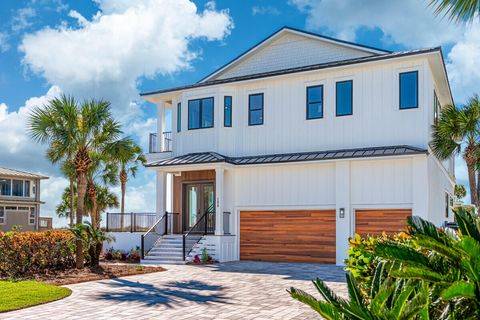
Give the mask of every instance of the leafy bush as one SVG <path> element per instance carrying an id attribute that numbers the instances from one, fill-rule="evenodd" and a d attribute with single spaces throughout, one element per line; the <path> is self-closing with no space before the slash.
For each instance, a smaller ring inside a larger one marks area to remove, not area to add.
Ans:
<path id="1" fill-rule="evenodd" d="M 347 275 L 347 281 L 349 300 L 338 297 L 319 279 L 313 282 L 325 301 L 320 301 L 303 291 L 293 288 L 289 291 L 292 297 L 310 306 L 327 319 L 480 319 L 480 219 L 476 214 L 460 208 L 454 215 L 459 230 L 439 229 L 433 224 L 418 217 L 414 217 L 408 220 L 409 227 L 406 239 L 401 236 L 376 240 L 371 244 L 366 239 L 368 249 L 364 252 L 372 253 L 377 256 L 372 260 L 375 265 L 373 274 L 361 263 L 351 262 L 349 268 L 358 272 Z M 360 282 L 369 276 L 371 280 L 369 290 L 362 290 Z M 357 265 L 362 267 L 356 270 Z"/>
<path id="2" fill-rule="evenodd" d="M 0 277 L 5 278 L 14 278 L 30 276 L 35 274 L 44 273 L 51 270 L 63 270 L 74 267 L 75 257 L 75 250 L 74 237 L 70 232 L 62 231 L 32 232 L 13 232 L 0 233 Z"/>
<path id="3" fill-rule="evenodd" d="M 378 256 L 374 252 L 380 242 L 381 243 L 388 241 L 394 241 L 408 245 L 414 246 L 409 235 L 403 232 L 392 235 L 388 235 L 384 233 L 380 236 L 373 237 L 373 236 L 362 237 L 357 234 L 352 238 L 349 239 L 349 244 L 350 248 L 347 252 L 349 258 L 345 260 L 346 270 L 351 272 L 357 283 L 361 288 L 362 290 L 366 291 L 370 290 L 372 281 L 376 267 L 380 260 Z"/>
<path id="4" fill-rule="evenodd" d="M 93 266 L 98 266 L 100 258 L 103 248 L 103 243 L 112 241 L 114 238 L 107 235 L 104 231 L 99 228 L 97 228 L 87 221 L 85 224 L 78 224 L 70 230 L 75 237 L 80 239 L 83 241 L 85 253 L 84 254 L 86 258 L 88 265 Z"/>
<path id="5" fill-rule="evenodd" d="M 125 261 L 136 263 L 140 262 L 141 257 L 140 253 L 140 249 L 141 248 L 137 247 L 136 248 L 127 253 L 120 250 L 115 250 L 114 248 L 110 248 L 106 250 L 103 256 L 105 260 L 112 261 L 112 260 Z"/>

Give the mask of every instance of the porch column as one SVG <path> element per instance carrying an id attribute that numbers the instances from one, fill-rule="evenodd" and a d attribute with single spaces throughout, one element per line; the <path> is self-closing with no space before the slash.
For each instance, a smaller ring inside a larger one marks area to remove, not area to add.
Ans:
<path id="1" fill-rule="evenodd" d="M 157 171 L 156 192 L 156 209 L 157 219 L 161 218 L 165 213 L 166 211 L 166 199 L 167 201 L 166 192 L 166 181 L 167 173 L 162 171 Z"/>
<path id="2" fill-rule="evenodd" d="M 164 101 L 160 101 L 157 106 L 157 151 L 161 151 L 160 152 L 164 151 L 164 144 L 163 133 L 165 130 L 165 103 Z"/>
<path id="3" fill-rule="evenodd" d="M 215 223 L 215 235 L 224 235 L 223 224 L 223 216 L 224 206 L 223 202 L 224 190 L 223 191 L 224 185 L 224 168 L 215 168 L 216 175 L 215 188 L 216 188 L 215 192 L 216 196 Z"/>

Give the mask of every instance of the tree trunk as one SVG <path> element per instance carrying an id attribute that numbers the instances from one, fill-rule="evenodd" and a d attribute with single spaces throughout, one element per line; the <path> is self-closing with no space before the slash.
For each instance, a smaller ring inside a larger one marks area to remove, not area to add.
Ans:
<path id="1" fill-rule="evenodd" d="M 74 226 L 74 187 L 74 177 L 71 176 L 70 179 L 70 228 L 73 228 Z"/>
<path id="2" fill-rule="evenodd" d="M 78 176 L 77 187 L 78 196 L 77 197 L 77 206 L 76 221 L 78 225 L 83 223 L 82 219 L 85 211 L 85 198 L 87 185 L 86 172 L 80 172 L 76 175 Z M 83 244 L 82 239 L 76 239 L 76 268 L 83 268 L 84 264 Z"/>
<path id="3" fill-rule="evenodd" d="M 121 193 L 121 230 L 123 230 L 124 224 L 124 218 L 125 210 L 124 206 L 125 202 L 125 196 L 127 177 L 128 179 L 125 169 L 122 168 L 121 172 L 120 173 Z"/>
<path id="4" fill-rule="evenodd" d="M 478 207 L 479 205 L 479 201 L 476 177 L 476 167 L 477 163 L 476 148 L 475 146 L 467 146 L 464 152 L 463 157 L 466 163 L 467 167 L 469 183 L 471 199 L 471 203 Z"/>

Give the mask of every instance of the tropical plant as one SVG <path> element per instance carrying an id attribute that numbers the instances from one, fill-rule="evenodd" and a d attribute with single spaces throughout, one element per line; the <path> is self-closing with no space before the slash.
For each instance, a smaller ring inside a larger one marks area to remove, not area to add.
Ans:
<path id="1" fill-rule="evenodd" d="M 480 12 L 480 0 L 430 0 L 430 5 L 435 7 L 435 15 L 441 15 L 448 16 L 450 20 L 453 20 L 457 22 L 464 22 L 473 21 Z"/>
<path id="2" fill-rule="evenodd" d="M 74 218 L 75 214 L 74 213 L 76 209 L 75 198 L 76 191 L 75 182 L 76 176 L 75 172 L 75 168 L 72 159 L 68 159 L 63 162 L 61 169 L 62 173 L 69 178 L 69 189 L 68 187 L 69 195 L 69 211 L 68 213 L 64 210 L 61 211 L 64 216 L 69 217 L 70 223 L 70 228 L 74 227 Z M 66 195 L 62 195 L 62 199 L 63 197 Z M 57 210 L 57 216 L 59 213 Z"/>
<path id="3" fill-rule="evenodd" d="M 41 143 L 48 143 L 47 157 L 53 163 L 73 159 L 77 183 L 78 195 L 76 218 L 77 224 L 81 224 L 85 211 L 85 197 L 87 189 L 87 174 L 92 164 L 91 154 L 103 155 L 119 137 L 121 133 L 120 124 L 113 119 L 110 110 L 110 103 L 106 101 L 87 101 L 79 105 L 74 98 L 63 95 L 50 101 L 46 106 L 34 108 L 29 119 L 29 132 L 34 140 Z M 82 247 L 83 243 L 79 237 L 76 241 L 76 262 L 77 268 L 83 267 L 84 260 Z"/>
<path id="4" fill-rule="evenodd" d="M 383 281 L 386 270 L 385 263 L 381 263 L 375 268 L 374 283 L 367 299 L 361 291 L 358 284 L 352 274 L 346 274 L 349 299 L 342 298 L 337 295 L 321 280 L 317 278 L 313 283 L 325 301 L 320 301 L 311 295 L 299 289 L 292 288 L 288 291 L 293 298 L 308 305 L 326 319 L 333 320 L 341 319 L 368 320 L 383 320 L 413 319 L 425 311 L 428 299 L 428 289 L 425 285 L 416 283 L 415 281 L 396 281 L 390 277 Z"/>
<path id="5" fill-rule="evenodd" d="M 371 275 L 371 284 L 369 290 L 362 290 L 362 284 L 358 282 L 354 273 L 347 274 L 347 283 L 350 300 L 339 298 L 320 280 L 313 282 L 326 301 L 320 301 L 300 290 L 292 288 L 289 292 L 296 299 L 310 306 L 327 319 L 480 319 L 480 218 L 474 213 L 459 207 L 455 212 L 455 219 L 458 225 L 458 231 L 451 229 L 439 229 L 433 224 L 418 217 L 408 219 L 408 229 L 409 241 L 403 242 L 393 239 L 388 239 L 375 242 L 374 254 L 378 257 L 378 263 Z"/>
<path id="6" fill-rule="evenodd" d="M 138 165 L 143 165 L 146 163 L 146 159 L 140 146 L 130 138 L 125 138 L 118 141 L 114 146 L 110 153 L 113 162 L 118 164 L 119 178 L 121 189 L 121 202 L 120 209 L 122 214 L 121 217 L 121 228 L 123 228 L 124 223 L 125 203 L 126 184 L 130 175 L 135 178 L 138 169 Z"/>
<path id="7" fill-rule="evenodd" d="M 76 184 L 74 183 L 73 187 L 73 191 L 70 186 L 67 186 L 64 190 L 62 194 L 61 202 L 56 206 L 56 213 L 58 217 L 64 217 L 71 218 L 70 212 L 74 212 L 75 212 L 77 204 L 77 199 L 76 195 L 77 191 Z M 74 194 L 73 203 L 71 201 L 71 194 Z M 73 211 L 72 210 L 72 204 L 73 206 Z"/>
<path id="8" fill-rule="evenodd" d="M 461 202 L 462 200 L 466 195 L 466 190 L 464 186 L 462 185 L 455 185 L 454 192 L 455 201 L 457 202 Z"/>
<path id="9" fill-rule="evenodd" d="M 433 152 L 439 159 L 444 160 L 449 158 L 457 154 L 461 154 L 465 162 L 467 167 L 471 199 L 471 203 L 480 206 L 478 188 L 476 178 L 476 170 L 479 160 L 478 154 L 480 126 L 480 102 L 478 96 L 474 95 L 463 108 L 459 108 L 453 105 L 445 106 L 442 111 L 440 119 L 433 127 L 431 146 Z"/>
<path id="10" fill-rule="evenodd" d="M 92 223 L 96 228 L 100 228 L 100 218 L 103 212 L 108 209 L 113 208 L 119 208 L 119 203 L 118 196 L 114 193 L 110 191 L 106 186 L 100 186 L 102 185 L 96 187 L 95 194 L 95 199 L 96 203 L 94 207 L 90 198 L 87 198 L 87 202 L 86 205 L 89 211 L 92 218 Z"/>
<path id="11" fill-rule="evenodd" d="M 85 224 L 77 224 L 74 228 L 70 229 L 76 238 L 80 238 L 84 243 L 88 255 L 88 261 L 90 266 L 95 267 L 99 265 L 100 256 L 102 252 L 104 242 L 110 242 L 115 239 L 109 235 L 99 228 L 97 228 L 89 222 L 85 222 Z"/>

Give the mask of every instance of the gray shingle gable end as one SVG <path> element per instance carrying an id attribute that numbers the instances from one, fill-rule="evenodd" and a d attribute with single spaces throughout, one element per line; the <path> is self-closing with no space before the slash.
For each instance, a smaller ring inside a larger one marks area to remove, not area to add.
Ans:
<path id="1" fill-rule="evenodd" d="M 312 65 L 279 70 L 268 72 L 254 74 L 223 79 L 214 80 L 205 82 L 200 82 L 195 84 L 180 86 L 172 88 L 140 93 L 140 96 L 146 96 L 179 91 L 222 84 L 236 82 L 251 80 L 283 75 L 302 72 L 331 68 L 377 61 L 391 59 L 437 52 L 441 53 L 441 47 L 436 47 L 430 48 L 416 50 L 396 52 L 370 56 L 345 60 Z"/>
<path id="2" fill-rule="evenodd" d="M 286 31 L 294 32 L 295 33 L 312 37 L 322 40 L 325 40 L 329 42 L 350 47 L 357 49 L 366 51 L 372 54 L 376 54 L 393 53 L 390 51 L 356 43 L 351 42 L 315 33 L 286 26 L 284 26 L 269 36 L 257 43 L 240 54 L 203 78 L 198 81 L 197 83 L 205 82 L 206 81 L 213 76 L 222 72 L 235 63 L 245 58 L 250 55 L 252 51 L 262 46 L 268 42 L 268 41 Z"/>
<path id="3" fill-rule="evenodd" d="M 403 145 L 397 146 L 388 146 L 363 148 L 345 149 L 297 153 L 275 154 L 254 156 L 234 157 L 229 157 L 213 152 L 192 153 L 164 160 L 148 163 L 146 167 L 161 167 L 181 165 L 203 164 L 216 163 L 226 163 L 235 165 L 268 164 L 296 162 L 349 159 L 358 158 L 380 157 L 405 155 L 428 154 L 428 150 L 411 146 Z"/>

